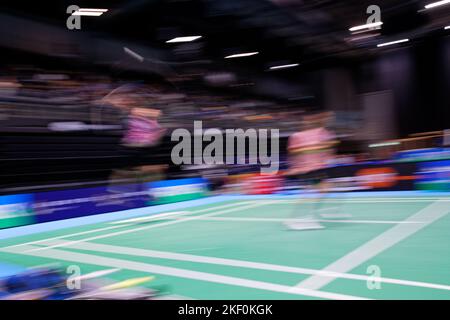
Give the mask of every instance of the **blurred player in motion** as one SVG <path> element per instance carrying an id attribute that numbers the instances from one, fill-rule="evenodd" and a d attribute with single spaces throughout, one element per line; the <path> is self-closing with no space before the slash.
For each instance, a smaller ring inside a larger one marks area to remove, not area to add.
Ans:
<path id="1" fill-rule="evenodd" d="M 133 148 L 141 148 L 152 147 L 158 144 L 165 131 L 158 123 L 158 119 L 161 114 L 160 110 L 136 107 L 132 108 L 127 123 L 128 128 L 122 142 L 126 147 Z"/>
<path id="2" fill-rule="evenodd" d="M 288 178 L 299 180 L 307 185 L 311 190 L 316 191 L 318 196 L 315 201 L 312 211 L 305 213 L 296 208 L 294 214 L 295 218 L 291 218 L 286 224 L 290 229 L 298 230 L 320 229 L 324 227 L 317 221 L 317 212 L 321 204 L 321 200 L 330 187 L 326 180 L 326 175 L 323 171 L 334 157 L 334 147 L 338 142 L 335 135 L 331 131 L 326 128 L 327 123 L 332 119 L 333 115 L 331 112 L 323 112 L 303 116 L 300 131 L 291 135 L 288 141 L 288 151 L 290 162 L 290 168 L 287 172 Z"/>
<path id="3" fill-rule="evenodd" d="M 162 111 L 148 106 L 152 104 L 152 97 L 151 93 L 147 92 L 138 85 L 132 84 L 127 84 L 119 87 L 112 91 L 102 99 L 104 103 L 122 112 L 125 119 L 124 123 L 124 134 L 122 140 L 122 151 L 124 155 L 131 156 L 130 158 L 134 160 L 129 164 L 136 165 L 148 164 L 148 161 L 154 158 L 155 152 L 154 148 L 159 144 L 167 129 L 161 127 L 159 120 L 162 115 Z"/>
<path id="4" fill-rule="evenodd" d="M 107 191 L 118 193 L 125 193 L 139 191 L 134 189 L 140 183 L 161 179 L 167 167 L 160 156 L 160 151 L 159 146 L 164 136 L 166 129 L 162 127 L 159 121 L 162 116 L 162 111 L 152 106 L 158 104 L 158 96 L 142 87 L 142 85 L 136 84 L 125 84 L 115 89 L 105 96 L 102 101 L 104 110 L 113 109 L 120 113 L 121 120 L 123 124 L 122 129 L 122 136 L 118 150 L 122 160 L 118 164 L 112 171 L 109 178 L 110 183 Z M 129 183 L 125 184 L 116 182 L 117 181 L 128 180 Z M 102 112 L 96 117 L 103 120 Z"/>

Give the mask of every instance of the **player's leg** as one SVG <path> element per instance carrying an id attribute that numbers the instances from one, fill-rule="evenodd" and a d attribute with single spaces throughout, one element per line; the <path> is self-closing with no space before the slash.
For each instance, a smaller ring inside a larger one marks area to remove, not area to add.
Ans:
<path id="1" fill-rule="evenodd" d="M 330 183 L 327 179 L 327 177 L 326 173 L 321 172 L 317 172 L 315 176 L 315 188 L 314 190 L 316 195 L 314 199 L 313 214 L 318 220 L 320 216 L 320 212 L 326 204 L 327 197 L 331 188 L 331 184 Z"/>
<path id="2" fill-rule="evenodd" d="M 315 216 L 319 219 L 339 219 L 348 218 L 352 215 L 342 211 L 343 204 L 345 199 L 345 194 L 345 189 L 341 190 L 334 180 L 329 179 L 327 174 L 324 171 L 321 176 L 321 180 L 318 186 L 318 193 L 319 195 L 316 202 L 315 211 Z M 338 197 L 334 197 L 330 204 L 330 195 L 337 193 L 337 192 L 341 192 L 342 196 Z"/>
<path id="3" fill-rule="evenodd" d="M 299 203 L 294 203 L 294 208 L 289 219 L 284 223 L 288 228 L 294 230 L 306 230 L 321 229 L 324 227 L 316 220 L 318 220 L 316 204 L 320 196 L 317 189 L 320 182 L 320 176 L 314 174 L 302 175 L 299 182 L 307 187 L 303 190 L 304 198 L 299 197 Z"/>

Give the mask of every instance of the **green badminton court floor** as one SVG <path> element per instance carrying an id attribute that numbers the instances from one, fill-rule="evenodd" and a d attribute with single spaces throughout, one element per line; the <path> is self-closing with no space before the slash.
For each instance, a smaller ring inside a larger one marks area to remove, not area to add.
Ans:
<path id="1" fill-rule="evenodd" d="M 151 216 L 145 214 L 139 219 L 125 219 L 118 215 L 118 220 L 56 230 L 0 240 L 0 262 L 26 267 L 57 263 L 63 266 L 78 265 L 83 273 L 112 269 L 121 269 L 106 277 L 117 281 L 154 274 L 155 280 L 144 285 L 150 287 L 164 287 L 172 294 L 188 299 L 450 299 L 450 198 L 433 196 L 413 197 L 359 197 L 329 198 L 319 209 L 321 224 L 326 227 L 320 230 L 298 231 L 288 230 L 282 222 L 299 214 L 307 214 L 314 204 L 314 200 L 281 197 L 245 199 L 196 206 Z"/>

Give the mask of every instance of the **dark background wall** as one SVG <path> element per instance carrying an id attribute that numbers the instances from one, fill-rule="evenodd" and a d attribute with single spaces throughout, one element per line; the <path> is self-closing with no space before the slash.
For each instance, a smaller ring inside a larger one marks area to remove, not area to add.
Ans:
<path id="1" fill-rule="evenodd" d="M 413 47 L 395 48 L 383 53 L 369 60 L 361 62 L 352 72 L 357 93 L 362 94 L 377 91 L 391 91 L 393 96 L 395 121 L 400 136 L 405 136 L 411 133 L 438 130 L 450 127 L 450 37 L 443 38 L 431 38 L 417 44 Z"/>

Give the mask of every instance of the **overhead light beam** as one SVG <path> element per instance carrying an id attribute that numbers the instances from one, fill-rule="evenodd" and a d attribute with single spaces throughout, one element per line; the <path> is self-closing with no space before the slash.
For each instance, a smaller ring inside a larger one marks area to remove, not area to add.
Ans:
<path id="1" fill-rule="evenodd" d="M 189 42 L 194 41 L 200 38 L 202 38 L 202 36 L 184 36 L 182 37 L 176 37 L 170 40 L 166 41 L 166 43 L 172 43 Z"/>
<path id="2" fill-rule="evenodd" d="M 236 54 L 225 56 L 225 59 L 233 58 L 246 57 L 256 55 L 260 53 L 258 52 L 249 52 L 245 53 L 242 53 Z"/>
<path id="3" fill-rule="evenodd" d="M 443 0 L 441 1 L 435 2 L 425 5 L 425 9 L 429 9 L 444 5 L 449 4 L 450 4 L 450 0 Z"/>
<path id="4" fill-rule="evenodd" d="M 297 63 L 292 64 L 280 65 L 270 67 L 269 69 L 271 70 L 275 70 L 289 68 L 296 67 L 300 64 Z"/>
<path id="5" fill-rule="evenodd" d="M 407 42 L 410 40 L 408 39 L 403 39 L 399 40 L 383 43 L 377 45 L 377 47 L 382 47 L 395 44 Z"/>
<path id="6" fill-rule="evenodd" d="M 81 8 L 71 14 L 74 16 L 100 16 L 104 13 L 108 11 L 108 9 L 87 8 L 86 8 Z"/>
<path id="7" fill-rule="evenodd" d="M 356 26 L 349 28 L 349 31 L 358 31 L 360 30 L 374 28 L 379 27 L 384 23 L 380 21 L 381 22 L 376 22 L 362 25 Z"/>

